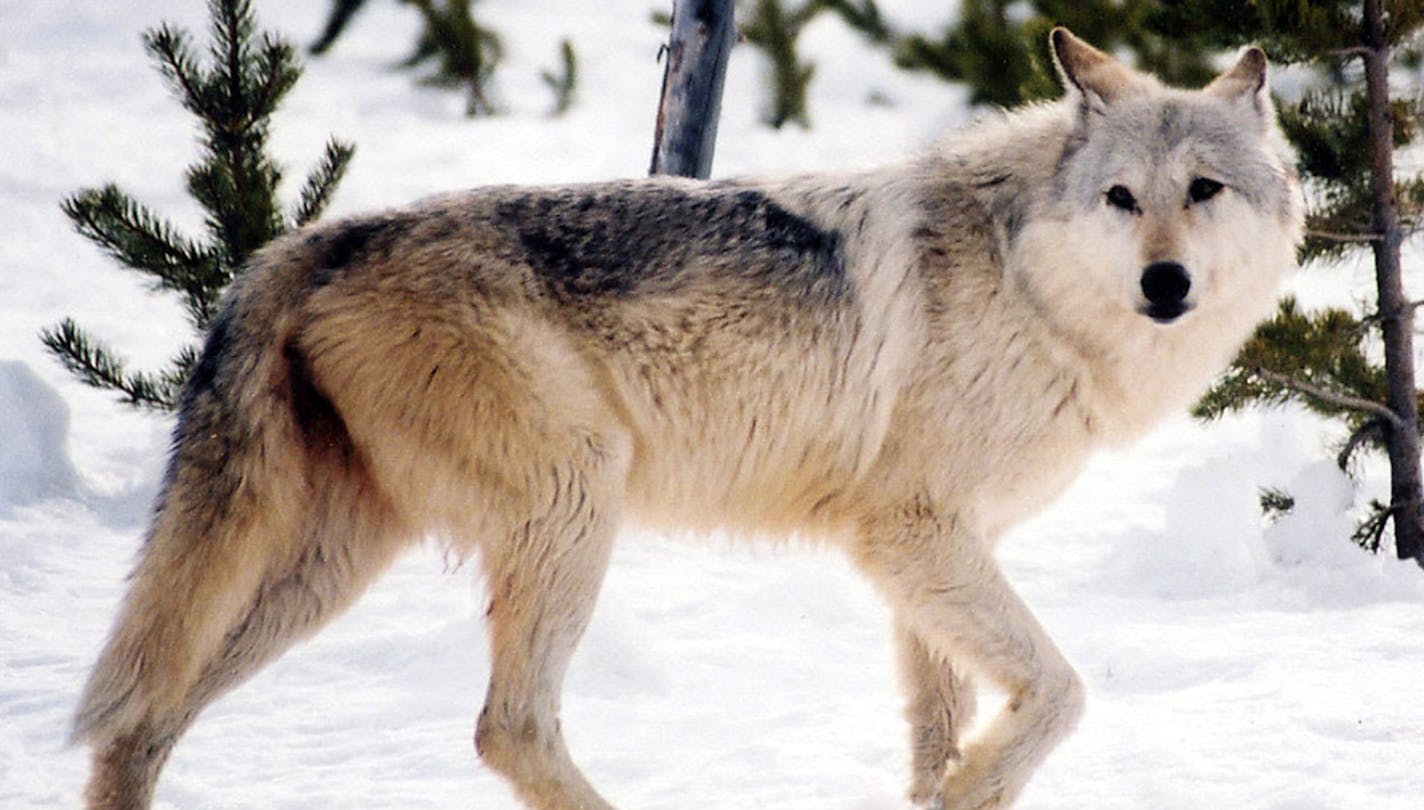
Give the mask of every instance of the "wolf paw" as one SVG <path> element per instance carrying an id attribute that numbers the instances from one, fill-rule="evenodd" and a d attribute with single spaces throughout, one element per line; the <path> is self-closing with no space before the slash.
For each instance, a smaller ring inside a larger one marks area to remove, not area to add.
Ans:
<path id="1" fill-rule="evenodd" d="M 915 774 L 908 796 L 912 806 L 920 810 L 943 810 L 942 787 L 944 769 L 940 768 L 939 773 L 929 772 L 920 772 Z"/>
<path id="2" fill-rule="evenodd" d="M 927 796 L 919 796 L 912 794 L 910 798 L 913 806 L 917 810 L 943 810 L 943 796 L 937 791 L 932 794 Z"/>
<path id="3" fill-rule="evenodd" d="M 934 810 L 1001 810 L 1012 805 L 1012 798 L 1008 796 L 1003 784 L 994 779 L 987 779 L 981 774 L 963 768 L 950 773 L 943 781 L 941 789 L 936 798 L 937 803 L 928 806 Z"/>
<path id="4" fill-rule="evenodd" d="M 927 805 L 928 810 L 1003 810 L 1010 806 L 1003 801 L 1001 793 L 993 793 L 987 796 L 971 795 L 962 795 L 946 798 L 943 794 L 935 798 L 934 803 Z"/>

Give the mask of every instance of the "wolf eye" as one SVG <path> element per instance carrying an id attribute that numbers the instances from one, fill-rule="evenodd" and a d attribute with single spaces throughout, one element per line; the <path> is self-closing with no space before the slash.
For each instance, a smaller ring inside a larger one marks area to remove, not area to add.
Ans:
<path id="1" fill-rule="evenodd" d="M 1121 210 L 1133 213 L 1139 211 L 1137 202 L 1133 194 L 1124 185 L 1113 185 L 1105 194 L 1107 203 Z"/>
<path id="2" fill-rule="evenodd" d="M 1191 181 L 1188 190 L 1188 198 L 1191 203 L 1200 203 L 1209 200 L 1222 190 L 1224 184 L 1208 178 L 1198 177 Z"/>

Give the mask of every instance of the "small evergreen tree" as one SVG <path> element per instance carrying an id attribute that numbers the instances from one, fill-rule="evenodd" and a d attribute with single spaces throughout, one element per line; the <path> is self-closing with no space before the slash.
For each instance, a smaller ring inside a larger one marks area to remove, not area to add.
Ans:
<path id="1" fill-rule="evenodd" d="M 205 212 L 206 239 L 193 239 L 113 185 L 79 191 L 61 205 L 79 232 L 128 267 L 152 278 L 158 288 L 179 294 L 194 329 L 205 331 L 222 293 L 254 251 L 273 238 L 320 216 L 354 152 L 352 146 L 331 140 L 319 164 L 308 177 L 294 208 L 285 212 L 275 194 L 282 174 L 267 154 L 269 118 L 301 73 L 292 47 L 269 33 L 257 38 L 250 0 L 209 0 L 213 32 L 206 65 L 200 64 L 184 32 L 165 25 L 144 34 L 144 45 L 184 106 L 202 122 L 203 157 L 186 171 L 188 191 Z M 92 386 L 119 391 L 128 404 L 162 410 L 174 409 L 179 392 L 197 358 L 196 346 L 184 346 L 167 369 L 156 373 L 130 372 L 110 349 L 94 340 L 70 318 L 41 334 L 44 343 L 70 371 Z"/>

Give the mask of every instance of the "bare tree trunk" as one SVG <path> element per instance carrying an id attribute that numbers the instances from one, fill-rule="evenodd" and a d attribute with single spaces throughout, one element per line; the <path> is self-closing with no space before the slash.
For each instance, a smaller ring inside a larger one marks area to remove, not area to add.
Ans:
<path id="1" fill-rule="evenodd" d="M 1424 503 L 1421 499 L 1420 445 L 1413 350 L 1413 308 L 1403 289 L 1400 254 L 1403 235 L 1399 221 L 1393 173 L 1393 124 L 1388 85 L 1390 49 L 1385 33 L 1380 0 L 1364 0 L 1365 63 L 1371 160 L 1371 191 L 1373 203 L 1373 231 L 1379 238 L 1373 245 L 1388 385 L 1387 406 L 1399 419 L 1389 427 L 1388 450 L 1391 472 L 1391 507 L 1397 553 L 1400 559 L 1412 558 L 1424 567 Z"/>
<path id="2" fill-rule="evenodd" d="M 661 97 L 658 110 L 650 174 L 669 174 L 706 179 L 710 174 L 728 55 L 735 40 L 733 21 L 733 0 L 676 0 Z"/>

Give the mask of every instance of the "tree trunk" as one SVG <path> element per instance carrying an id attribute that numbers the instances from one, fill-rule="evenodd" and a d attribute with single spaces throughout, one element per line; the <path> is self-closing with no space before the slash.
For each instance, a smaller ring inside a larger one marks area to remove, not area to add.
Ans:
<path id="1" fill-rule="evenodd" d="M 1385 33 L 1380 0 L 1364 0 L 1365 65 L 1371 159 L 1371 191 L 1373 206 L 1373 231 L 1378 237 L 1373 246 L 1388 384 L 1387 405 L 1400 419 L 1389 429 L 1388 450 L 1391 472 L 1391 506 L 1397 553 L 1400 559 L 1412 558 L 1424 567 L 1424 502 L 1421 498 L 1420 447 L 1413 349 L 1413 309 L 1403 289 L 1400 254 L 1403 236 L 1399 221 L 1393 173 L 1393 124 L 1388 85 L 1390 49 Z"/>
<path id="2" fill-rule="evenodd" d="M 653 153 L 650 173 L 676 175 L 706 179 L 710 174 L 728 54 L 735 40 L 733 21 L 733 0 L 676 0 L 661 97 L 658 109 Z"/>

